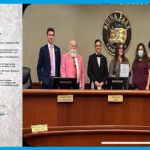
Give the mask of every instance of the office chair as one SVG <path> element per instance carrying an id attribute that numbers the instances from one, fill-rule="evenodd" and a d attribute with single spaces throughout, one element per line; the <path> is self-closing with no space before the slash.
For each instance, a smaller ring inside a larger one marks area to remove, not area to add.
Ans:
<path id="1" fill-rule="evenodd" d="M 23 67 L 23 89 L 28 89 L 32 88 L 32 83 L 30 71 L 30 68 L 26 67 Z"/>

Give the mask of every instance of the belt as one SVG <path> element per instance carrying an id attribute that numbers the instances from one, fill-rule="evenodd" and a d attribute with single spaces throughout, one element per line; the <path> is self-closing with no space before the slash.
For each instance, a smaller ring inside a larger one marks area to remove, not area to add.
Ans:
<path id="1" fill-rule="evenodd" d="M 54 79 L 55 76 L 51 76 L 50 79 Z"/>

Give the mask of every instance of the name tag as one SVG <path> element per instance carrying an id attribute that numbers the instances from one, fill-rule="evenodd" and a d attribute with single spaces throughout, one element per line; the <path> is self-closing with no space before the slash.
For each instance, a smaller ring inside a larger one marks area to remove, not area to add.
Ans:
<path id="1" fill-rule="evenodd" d="M 43 124 L 45 125 L 31 125 L 31 129 L 32 133 L 39 132 L 48 131 L 48 127 L 47 124 Z"/>
<path id="2" fill-rule="evenodd" d="M 123 102 L 123 95 L 108 95 L 108 102 Z"/>
<path id="3" fill-rule="evenodd" d="M 58 95 L 57 98 L 57 102 L 70 102 L 68 103 L 73 102 L 73 95 Z"/>

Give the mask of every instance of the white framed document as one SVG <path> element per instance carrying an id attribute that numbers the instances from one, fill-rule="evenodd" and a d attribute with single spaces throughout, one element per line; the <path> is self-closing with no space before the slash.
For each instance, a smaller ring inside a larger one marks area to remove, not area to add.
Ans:
<path id="1" fill-rule="evenodd" d="M 129 64 L 120 64 L 120 77 L 129 77 Z"/>

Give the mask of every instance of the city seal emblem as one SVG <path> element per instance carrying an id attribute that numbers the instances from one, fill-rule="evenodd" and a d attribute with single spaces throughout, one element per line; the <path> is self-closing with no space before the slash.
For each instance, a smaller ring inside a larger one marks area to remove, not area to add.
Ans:
<path id="1" fill-rule="evenodd" d="M 131 38 L 131 27 L 129 21 L 125 15 L 121 12 L 117 11 L 109 15 L 106 19 L 104 23 L 102 32 L 104 44 L 107 51 L 113 55 L 115 54 L 116 46 L 117 48 L 117 43 L 121 43 L 120 42 L 124 44 L 125 52 L 126 52 L 129 46 Z"/>

